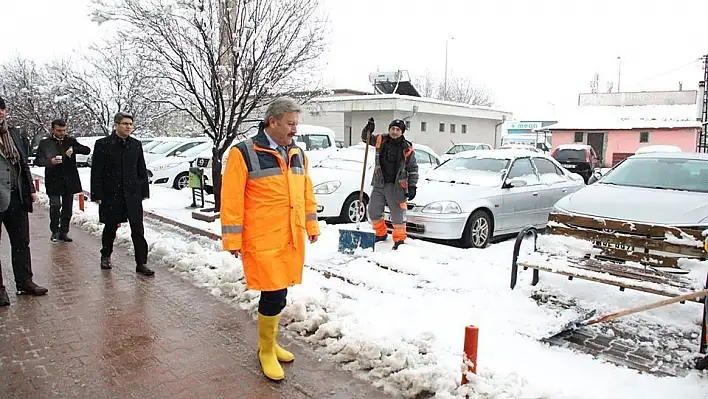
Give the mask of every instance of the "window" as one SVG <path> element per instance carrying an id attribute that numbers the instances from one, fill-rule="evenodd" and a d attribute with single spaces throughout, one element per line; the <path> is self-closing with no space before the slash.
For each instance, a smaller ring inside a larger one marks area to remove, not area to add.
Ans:
<path id="1" fill-rule="evenodd" d="M 410 130 L 410 125 L 411 127 L 410 121 L 405 121 L 406 130 Z"/>
<path id="2" fill-rule="evenodd" d="M 574 138 L 574 142 L 577 143 L 582 143 L 584 138 L 584 133 L 582 132 L 575 132 Z"/>
<path id="3" fill-rule="evenodd" d="M 521 179 L 526 181 L 528 185 L 533 184 L 540 182 L 535 173 L 531 162 L 529 158 L 520 158 L 515 160 L 511 167 L 507 176 L 507 180 L 516 179 Z"/>
<path id="4" fill-rule="evenodd" d="M 461 126 L 461 132 L 462 134 L 466 134 L 467 132 L 467 125 L 463 124 Z"/>
<path id="5" fill-rule="evenodd" d="M 533 162 L 539 175 L 542 182 L 547 183 L 551 183 L 563 181 L 565 180 L 563 172 L 552 162 L 550 160 L 542 158 L 533 158 Z"/>
<path id="6" fill-rule="evenodd" d="M 425 132 L 427 127 L 427 123 L 425 122 L 421 122 L 421 129 L 420 127 L 421 132 Z"/>
<path id="7" fill-rule="evenodd" d="M 440 123 L 439 126 L 439 132 L 445 132 L 445 123 Z"/>
<path id="8" fill-rule="evenodd" d="M 657 190 L 681 190 L 696 192 L 708 193 L 708 161 L 697 159 L 663 158 L 659 156 L 652 158 L 628 158 L 614 168 L 611 173 L 607 173 L 599 183 L 616 185 L 620 186 L 641 187 Z"/>
<path id="9" fill-rule="evenodd" d="M 649 141 L 649 132 L 640 132 L 639 142 L 642 143 L 648 143 Z"/>
<path id="10" fill-rule="evenodd" d="M 430 158 L 429 154 L 423 151 L 415 150 L 414 148 L 414 154 L 416 162 L 420 165 L 429 164 L 433 163 Z"/>
<path id="11" fill-rule="evenodd" d="M 309 140 L 308 150 L 317 150 L 331 147 L 330 137 L 326 135 L 308 135 L 307 137 Z"/>
<path id="12" fill-rule="evenodd" d="M 450 124 L 450 133 L 455 133 L 456 129 L 456 125 L 454 124 Z"/>

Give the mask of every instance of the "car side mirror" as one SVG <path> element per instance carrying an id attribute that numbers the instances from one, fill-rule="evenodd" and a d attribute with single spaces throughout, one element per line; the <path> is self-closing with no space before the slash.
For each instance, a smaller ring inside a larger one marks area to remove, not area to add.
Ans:
<path id="1" fill-rule="evenodd" d="M 527 186 L 527 182 L 525 180 L 521 179 L 512 179 L 510 180 L 505 182 L 503 188 L 523 187 Z"/>

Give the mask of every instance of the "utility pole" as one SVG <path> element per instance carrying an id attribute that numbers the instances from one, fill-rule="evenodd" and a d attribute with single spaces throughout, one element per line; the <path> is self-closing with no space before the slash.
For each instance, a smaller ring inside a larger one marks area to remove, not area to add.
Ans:
<path id="1" fill-rule="evenodd" d="M 621 73 L 622 61 L 621 56 L 618 56 L 617 59 L 619 60 L 618 71 L 617 91 L 618 94 L 620 91 Z"/>
<path id="2" fill-rule="evenodd" d="M 699 83 L 703 89 L 701 98 L 697 101 L 702 101 L 701 116 L 701 121 L 702 125 L 697 144 L 697 152 L 708 153 L 708 90 L 706 90 L 706 84 L 708 84 L 708 54 L 703 56 L 704 68 L 703 80 Z"/>
<path id="3" fill-rule="evenodd" d="M 445 69 L 444 73 L 443 94 L 443 100 L 447 100 L 447 91 L 448 69 L 448 48 L 449 40 L 454 39 L 454 37 L 449 37 L 446 39 L 445 46 Z"/>

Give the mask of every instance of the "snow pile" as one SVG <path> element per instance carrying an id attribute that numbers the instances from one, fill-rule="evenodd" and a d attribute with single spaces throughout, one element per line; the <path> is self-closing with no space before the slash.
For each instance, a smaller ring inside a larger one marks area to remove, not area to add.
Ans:
<path id="1" fill-rule="evenodd" d="M 578 307 L 563 310 L 538 305 L 530 296 L 534 289 L 529 286 L 530 273 L 521 274 L 517 289 L 509 290 L 509 269 L 513 243 L 505 242 L 483 250 L 464 250 L 413 240 L 396 251 L 390 251 L 391 242 L 378 244 L 376 252 L 359 252 L 360 258 L 337 254 L 338 228 L 322 224 L 321 240 L 309 246 L 303 284 L 290 289 L 282 320 L 283 327 L 304 341 L 322 349 L 346 369 L 388 391 L 408 397 L 435 395 L 439 397 L 522 398 L 584 398 L 591 399 L 680 397 L 684 399 L 704 398 L 708 383 L 695 372 L 684 378 L 660 378 L 610 364 L 586 355 L 543 344 L 536 340 L 578 316 L 580 308 L 610 311 L 656 300 L 655 296 L 632 292 L 619 293 L 615 288 L 579 281 L 569 283 L 561 276 L 542 274 L 542 286 L 550 294 L 567 297 L 570 289 Z M 145 225 L 151 262 L 164 264 L 220 297 L 253 314 L 257 309 L 258 293 L 246 289 L 240 260 L 221 250 L 221 244 L 165 225 L 149 222 Z M 701 308 L 687 304 L 630 316 L 617 323 L 654 324 L 643 333 L 655 334 L 654 329 L 663 328 L 695 333 Z M 463 368 L 462 351 L 465 325 L 477 325 L 480 331 L 477 375 L 470 376 L 470 385 L 459 386 Z M 73 223 L 97 235 L 101 233 L 95 204 L 87 203 L 86 213 L 75 211 Z M 129 228 L 123 225 L 118 232 L 116 243 L 132 250 Z M 570 252 L 578 242 L 541 242 L 542 245 L 566 245 Z M 524 256 L 530 256 L 531 245 L 524 244 Z M 48 206 L 47 198 L 42 194 L 40 204 Z"/>

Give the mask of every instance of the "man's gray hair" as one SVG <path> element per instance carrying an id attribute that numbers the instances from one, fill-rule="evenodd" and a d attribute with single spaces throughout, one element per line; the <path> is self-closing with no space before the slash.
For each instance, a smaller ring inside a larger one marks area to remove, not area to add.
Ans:
<path id="1" fill-rule="evenodd" d="M 302 112 L 302 107 L 293 99 L 289 97 L 281 97 L 274 100 L 268 107 L 263 121 L 267 124 L 270 117 L 274 117 L 276 120 L 280 120 L 285 113 L 290 113 L 295 112 L 299 113 Z"/>

